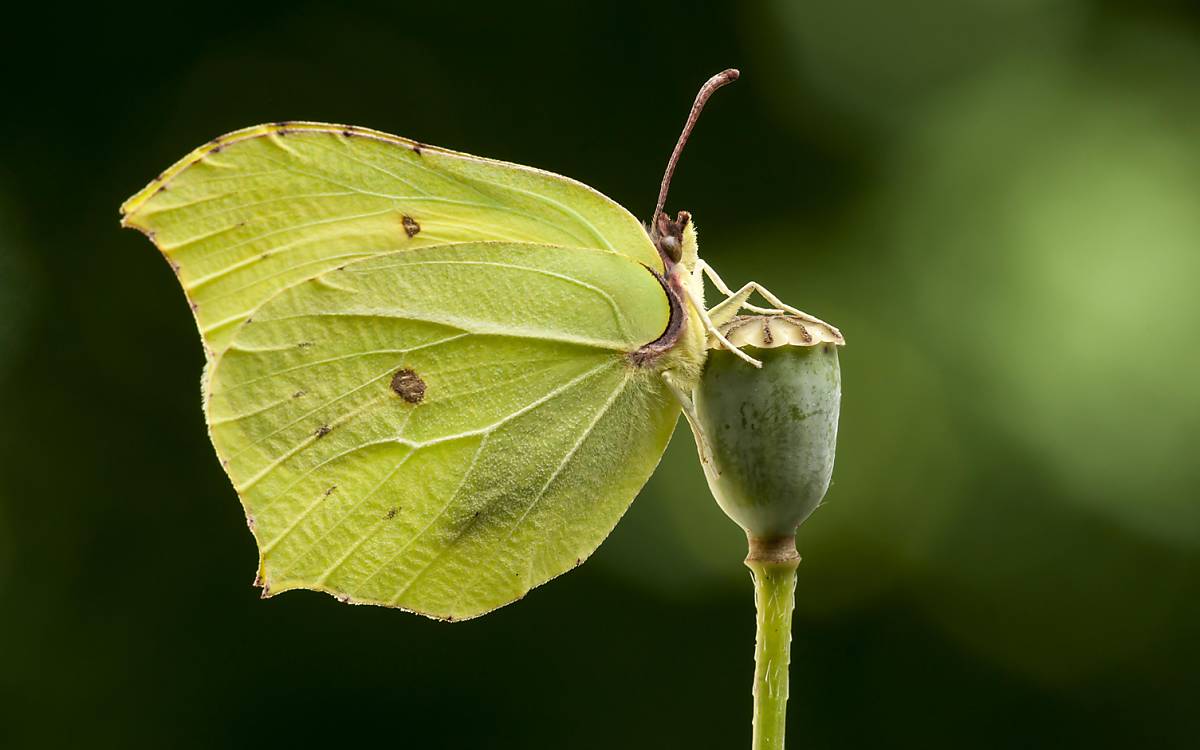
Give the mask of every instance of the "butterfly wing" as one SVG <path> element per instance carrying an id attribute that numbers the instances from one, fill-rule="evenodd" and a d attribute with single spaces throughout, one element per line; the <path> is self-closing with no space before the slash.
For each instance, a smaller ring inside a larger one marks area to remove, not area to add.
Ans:
<path id="1" fill-rule="evenodd" d="M 317 274 L 268 300 L 237 330 L 227 351 L 214 365 L 207 413 L 214 443 L 242 500 L 260 548 L 260 581 L 268 595 L 297 587 L 323 590 L 357 602 L 396 606 L 441 618 L 469 618 L 521 597 L 525 592 L 583 561 L 607 535 L 656 466 L 677 419 L 678 408 L 653 370 L 634 365 L 627 354 L 662 334 L 671 316 L 663 286 L 643 265 L 612 251 L 491 242 L 422 247 L 363 260 Z"/>
<path id="2" fill-rule="evenodd" d="M 219 355 L 251 312 L 281 289 L 352 261 L 388 252 L 456 242 L 513 241 L 610 250 L 662 271 L 662 262 L 637 220 L 618 204 L 582 184 L 548 172 L 439 149 L 368 129 L 315 123 L 283 123 L 244 129 L 219 138 L 191 153 L 123 205 L 123 224 L 144 231 L 165 255 L 184 287 L 210 356 Z"/>

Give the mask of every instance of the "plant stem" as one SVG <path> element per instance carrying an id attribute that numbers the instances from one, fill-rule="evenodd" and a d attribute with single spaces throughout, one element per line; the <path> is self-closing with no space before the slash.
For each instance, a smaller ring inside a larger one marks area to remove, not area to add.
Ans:
<path id="1" fill-rule="evenodd" d="M 791 631 L 797 568 L 800 559 L 795 548 L 793 537 L 782 539 L 764 540 L 752 538 L 746 564 L 752 571 L 756 593 L 757 627 L 755 659 L 753 734 L 752 750 L 783 750 L 785 745 L 786 707 L 788 696 Z"/>

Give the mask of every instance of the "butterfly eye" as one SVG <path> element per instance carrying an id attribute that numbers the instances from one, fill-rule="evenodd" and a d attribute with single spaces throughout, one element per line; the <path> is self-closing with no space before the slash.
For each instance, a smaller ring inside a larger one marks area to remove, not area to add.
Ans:
<path id="1" fill-rule="evenodd" d="M 678 238 L 672 235 L 668 235 L 660 239 L 658 244 L 661 251 L 674 262 L 677 263 L 681 260 L 681 244 Z"/>

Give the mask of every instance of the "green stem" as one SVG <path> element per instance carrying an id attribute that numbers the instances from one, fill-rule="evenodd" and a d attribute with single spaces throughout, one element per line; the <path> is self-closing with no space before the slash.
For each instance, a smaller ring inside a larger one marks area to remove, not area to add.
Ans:
<path id="1" fill-rule="evenodd" d="M 750 539 L 750 554 L 745 562 L 752 572 L 756 591 L 757 631 L 755 658 L 753 737 L 752 750 L 783 750 L 785 745 L 786 709 L 788 695 L 791 631 L 797 568 L 799 560 L 792 537 L 784 539 L 762 540 Z"/>

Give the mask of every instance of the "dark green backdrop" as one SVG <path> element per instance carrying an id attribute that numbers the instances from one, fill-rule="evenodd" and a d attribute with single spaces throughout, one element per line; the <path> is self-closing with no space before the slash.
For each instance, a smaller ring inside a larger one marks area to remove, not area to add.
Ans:
<path id="1" fill-rule="evenodd" d="M 644 218 L 694 89 L 712 72 L 738 65 L 744 78 L 712 101 L 678 173 L 668 208 L 694 212 L 704 255 L 735 286 L 753 277 L 845 331 L 843 435 L 828 504 L 803 527 L 789 736 L 793 748 L 1195 747 L 1200 726 L 1200 460 L 1200 18 L 1193 3 L 1056 0 L 779 0 L 741 3 L 575 4 L 259 3 L 91 8 L 30 2 L 4 10 L 0 201 L 0 739 L 2 747 L 240 747 L 284 745 L 549 748 L 735 748 L 748 746 L 754 614 L 742 539 L 707 495 L 686 429 L 613 536 L 585 567 L 478 621 L 449 625 L 301 591 L 263 602 L 250 585 L 257 557 L 238 504 L 207 442 L 198 395 L 202 351 L 176 280 L 144 237 L 118 228 L 117 205 L 194 145 L 241 126 L 286 118 L 358 123 L 452 148 L 555 170 L 597 187 Z"/>

